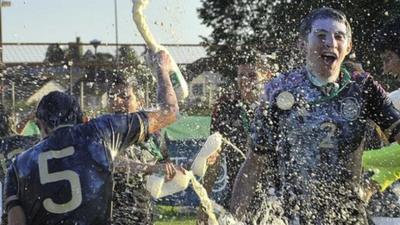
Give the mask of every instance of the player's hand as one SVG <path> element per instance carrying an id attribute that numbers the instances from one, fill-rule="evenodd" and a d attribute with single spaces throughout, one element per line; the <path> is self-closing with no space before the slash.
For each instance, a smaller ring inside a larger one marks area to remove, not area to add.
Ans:
<path id="1" fill-rule="evenodd" d="M 207 158 L 207 165 L 210 166 L 211 166 L 218 162 L 218 161 L 220 157 L 220 155 L 218 151 L 214 153 Z"/>
<path id="2" fill-rule="evenodd" d="M 181 166 L 177 166 L 169 162 L 168 162 L 166 163 L 165 164 L 165 177 L 166 181 L 169 181 L 173 179 L 177 172 L 178 171 L 179 171 L 184 174 L 186 174 L 186 170 Z"/>
<path id="3" fill-rule="evenodd" d="M 147 53 L 150 60 L 150 64 L 158 71 L 169 73 L 171 70 L 172 72 L 172 65 L 170 56 L 164 51 L 162 50 L 156 53 L 155 54 L 152 50 L 148 50 L 148 53 Z"/>
<path id="4" fill-rule="evenodd" d="M 176 166 L 172 163 L 171 162 L 167 162 L 165 163 L 159 163 L 155 165 L 150 166 L 149 169 L 149 174 L 156 173 L 161 173 L 165 174 L 165 180 L 168 181 L 172 180 L 178 171 L 183 172 L 181 173 L 186 174 L 186 170 L 181 166 Z"/>
<path id="5" fill-rule="evenodd" d="M 165 180 L 168 181 L 172 180 L 173 178 L 176 174 L 176 170 L 174 164 L 173 164 L 169 162 L 168 162 L 164 164 L 164 170 L 165 176 Z"/>

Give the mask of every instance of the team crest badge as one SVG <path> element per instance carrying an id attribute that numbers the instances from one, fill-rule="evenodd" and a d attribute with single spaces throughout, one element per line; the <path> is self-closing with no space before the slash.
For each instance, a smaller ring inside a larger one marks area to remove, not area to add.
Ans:
<path id="1" fill-rule="evenodd" d="M 347 120 L 351 121 L 355 120 L 359 117 L 361 108 L 356 98 L 350 97 L 346 97 L 348 98 L 344 98 L 341 102 L 341 113 L 343 117 Z"/>
<path id="2" fill-rule="evenodd" d="M 295 102 L 295 100 L 294 95 L 287 91 L 282 91 L 276 98 L 276 103 L 279 109 L 284 110 L 290 110 L 293 106 Z"/>

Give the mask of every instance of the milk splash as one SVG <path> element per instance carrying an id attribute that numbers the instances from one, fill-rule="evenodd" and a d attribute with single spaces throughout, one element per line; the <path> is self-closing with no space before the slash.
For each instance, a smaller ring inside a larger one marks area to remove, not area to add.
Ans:
<path id="1" fill-rule="evenodd" d="M 149 48 L 150 49 L 155 52 L 164 51 L 170 56 L 170 54 L 167 49 L 163 46 L 158 44 L 155 39 L 150 30 L 146 22 L 145 17 L 143 13 L 144 9 L 148 6 L 149 0 L 132 0 L 133 4 L 132 12 L 132 16 L 135 23 L 144 40 Z M 189 92 L 188 86 L 178 66 L 172 57 L 170 57 L 172 68 L 170 75 L 172 84 L 176 93 L 178 100 L 182 101 L 188 96 Z"/>

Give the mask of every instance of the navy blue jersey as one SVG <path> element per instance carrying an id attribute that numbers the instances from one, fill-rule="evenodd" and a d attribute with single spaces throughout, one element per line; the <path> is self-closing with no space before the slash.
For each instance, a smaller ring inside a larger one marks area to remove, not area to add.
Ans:
<path id="1" fill-rule="evenodd" d="M 7 168 L 11 163 L 15 156 L 27 149 L 31 147 L 39 140 L 38 137 L 28 136 L 13 135 L 6 137 L 0 139 L 0 174 L 1 190 L 4 190 L 4 186 L 5 178 L 7 172 Z M 2 224 L 6 224 L 7 220 L 6 217 L 2 217 Z M 2 207 L 3 213 L 6 211 L 2 204 Z M 1 192 L 2 198 L 4 200 L 3 192 Z M 2 202 L 0 203 L 3 204 L 3 200 Z"/>
<path id="2" fill-rule="evenodd" d="M 6 203 L 9 210 L 14 204 L 20 204 L 24 210 L 29 225 L 44 224 L 89 225 L 108 224 L 110 220 L 112 193 L 112 160 L 119 151 L 135 143 L 143 141 L 148 137 L 148 124 L 146 114 L 142 113 L 134 113 L 123 115 L 106 115 L 93 120 L 86 124 L 60 127 L 55 130 L 45 139 L 32 148 L 17 156 L 15 160 L 9 168 L 6 183 Z"/>
<path id="3" fill-rule="evenodd" d="M 272 184 L 282 196 L 288 217 L 294 221 L 300 220 L 300 224 L 363 224 L 365 213 L 362 203 L 358 195 L 361 171 L 361 162 L 364 140 L 364 135 L 369 118 L 380 126 L 388 135 L 390 141 L 394 141 L 394 137 L 400 132 L 400 114 L 393 106 L 387 97 L 386 92 L 367 74 L 353 74 L 349 82 L 336 97 L 326 98 L 320 88 L 314 86 L 307 77 L 305 69 L 281 75 L 267 84 L 262 104 L 257 113 L 252 134 L 255 145 L 255 153 L 268 155 Z"/>
<path id="4" fill-rule="evenodd" d="M 1 166 L 0 173 L 0 179 L 2 183 L 4 183 L 5 175 L 7 172 L 7 168 L 11 163 L 12 159 L 18 154 L 31 147 L 38 141 L 37 137 L 30 136 L 26 136 L 15 135 L 6 137 L 0 139 L 0 162 Z"/>

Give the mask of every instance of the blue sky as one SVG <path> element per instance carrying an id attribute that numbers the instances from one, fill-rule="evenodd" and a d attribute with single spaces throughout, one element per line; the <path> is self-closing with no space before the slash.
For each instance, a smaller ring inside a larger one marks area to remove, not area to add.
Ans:
<path id="1" fill-rule="evenodd" d="M 74 41 L 76 36 L 80 36 L 82 41 L 86 43 L 94 39 L 100 40 L 104 43 L 115 43 L 114 12 L 114 0 L 11 0 L 12 6 L 2 9 L 3 31 L 3 42 L 69 42 Z M 145 12 L 151 30 L 159 43 L 183 43 L 194 44 L 200 42 L 199 35 L 206 36 L 210 33 L 210 29 L 201 24 L 201 22 L 196 11 L 201 5 L 200 0 L 151 0 Z M 117 0 L 118 10 L 118 15 L 119 43 L 144 43 L 133 22 L 131 14 L 132 4 L 131 0 Z"/>

